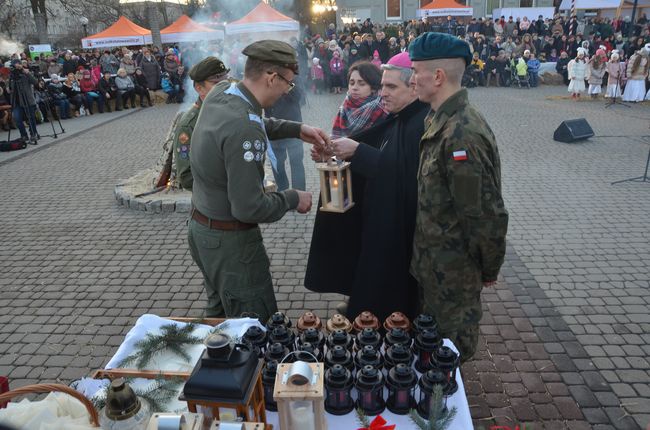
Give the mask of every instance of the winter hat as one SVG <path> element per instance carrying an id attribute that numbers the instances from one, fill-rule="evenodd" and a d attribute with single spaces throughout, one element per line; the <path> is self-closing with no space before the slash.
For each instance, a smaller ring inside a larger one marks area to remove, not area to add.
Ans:
<path id="1" fill-rule="evenodd" d="M 50 78 L 51 78 L 51 81 L 55 82 L 54 81 L 58 82 L 60 81 L 60 77 L 56 74 L 52 74 Z"/>
<path id="2" fill-rule="evenodd" d="M 378 58 L 379 56 L 378 50 L 375 50 L 373 53 L 373 57 L 374 57 Z"/>
<path id="3" fill-rule="evenodd" d="M 381 69 L 388 70 L 395 69 L 397 68 L 410 69 L 412 65 L 408 52 L 402 52 L 390 58 L 387 64 L 383 65 Z"/>
<path id="4" fill-rule="evenodd" d="M 318 65 L 320 61 L 319 58 L 314 57 L 312 61 L 314 65 Z"/>
<path id="5" fill-rule="evenodd" d="M 611 61 L 617 61 L 621 58 L 620 57 L 617 51 L 613 51 L 611 55 Z"/>
<path id="6" fill-rule="evenodd" d="M 587 50 L 584 48 L 581 47 L 577 49 L 577 56 L 583 55 L 584 56 L 588 55 L 587 54 Z"/>
<path id="7" fill-rule="evenodd" d="M 598 49 L 596 52 L 596 56 L 601 57 L 606 57 L 606 51 L 603 49 Z"/>

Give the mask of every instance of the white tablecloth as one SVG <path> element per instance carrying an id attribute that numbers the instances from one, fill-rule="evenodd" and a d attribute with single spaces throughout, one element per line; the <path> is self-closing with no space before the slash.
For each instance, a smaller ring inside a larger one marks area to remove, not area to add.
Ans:
<path id="1" fill-rule="evenodd" d="M 539 69 L 538 74 L 541 75 L 545 73 L 557 73 L 556 68 L 556 62 L 546 62 L 540 64 L 540 68 Z"/>

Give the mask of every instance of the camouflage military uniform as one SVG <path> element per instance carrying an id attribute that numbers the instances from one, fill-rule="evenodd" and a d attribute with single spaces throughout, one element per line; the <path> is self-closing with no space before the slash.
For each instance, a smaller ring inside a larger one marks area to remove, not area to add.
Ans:
<path id="1" fill-rule="evenodd" d="M 176 177 L 183 189 L 192 190 L 193 180 L 190 165 L 190 147 L 192 134 L 197 120 L 200 109 L 200 99 L 181 117 L 175 131 L 174 142 L 174 158 L 176 170 Z"/>
<path id="2" fill-rule="evenodd" d="M 426 120 L 426 130 L 420 144 L 420 162 L 418 176 L 418 206 L 411 271 L 419 283 L 423 312 L 436 316 L 442 336 L 452 339 L 461 353 L 461 360 L 466 361 L 475 353 L 478 335 L 478 325 L 482 315 L 480 296 L 483 282 L 495 281 L 504 259 L 508 216 L 501 194 L 500 161 L 494 135 L 481 114 L 468 103 L 467 91 L 463 88 L 445 101 L 434 114 L 430 113 Z"/>

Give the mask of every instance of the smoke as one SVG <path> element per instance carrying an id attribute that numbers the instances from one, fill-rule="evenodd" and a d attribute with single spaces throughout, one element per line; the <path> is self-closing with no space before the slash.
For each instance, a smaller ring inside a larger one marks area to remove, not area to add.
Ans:
<path id="1" fill-rule="evenodd" d="M 9 56 L 15 54 L 19 54 L 24 52 L 25 48 L 22 44 L 10 40 L 5 38 L 0 35 L 0 55 Z"/>

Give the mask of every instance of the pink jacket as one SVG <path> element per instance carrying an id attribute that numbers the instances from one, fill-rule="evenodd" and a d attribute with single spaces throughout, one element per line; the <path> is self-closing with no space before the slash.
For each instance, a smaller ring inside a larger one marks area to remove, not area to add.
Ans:
<path id="1" fill-rule="evenodd" d="M 311 74 L 312 80 L 324 80 L 324 73 L 323 69 L 321 65 L 313 65 L 311 69 Z"/>

